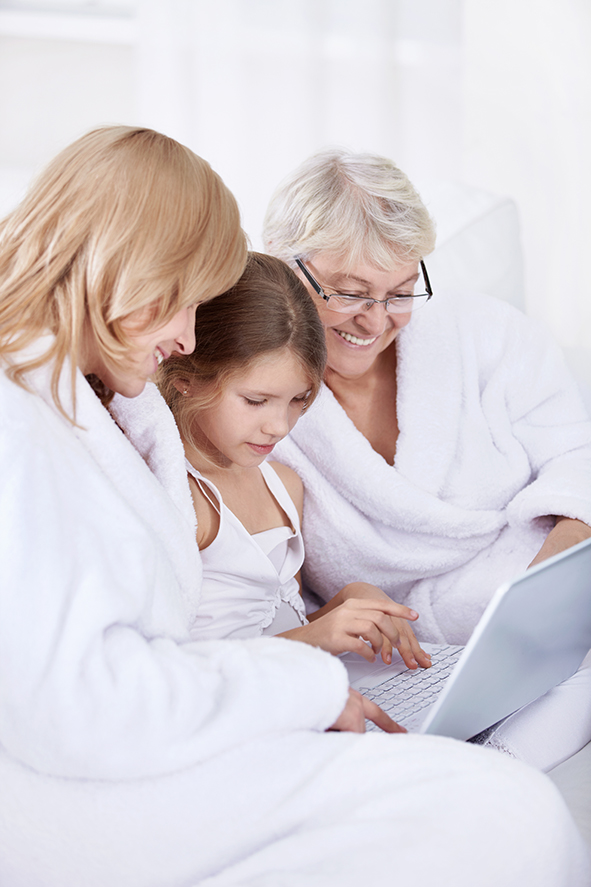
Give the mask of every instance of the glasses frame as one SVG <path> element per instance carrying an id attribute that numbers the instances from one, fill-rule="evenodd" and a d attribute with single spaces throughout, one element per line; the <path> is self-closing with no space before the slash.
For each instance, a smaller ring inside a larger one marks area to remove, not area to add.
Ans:
<path id="1" fill-rule="evenodd" d="M 326 293 L 323 288 L 309 270 L 301 258 L 296 257 L 295 262 L 317 294 L 329 304 L 329 300 L 334 296 L 346 296 L 351 299 L 356 299 L 371 307 L 375 304 L 383 304 L 387 312 L 389 303 L 395 303 L 397 299 L 422 298 L 426 295 L 427 297 L 425 304 L 432 298 L 433 293 L 426 267 L 423 260 L 419 262 L 425 283 L 426 293 L 406 296 L 393 296 L 383 300 L 379 300 L 368 297 L 351 295 L 343 293 Z"/>

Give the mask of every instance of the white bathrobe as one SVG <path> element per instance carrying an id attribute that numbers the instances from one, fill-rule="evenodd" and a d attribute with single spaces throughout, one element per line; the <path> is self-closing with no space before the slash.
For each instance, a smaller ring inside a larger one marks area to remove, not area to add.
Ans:
<path id="1" fill-rule="evenodd" d="M 47 374 L 41 371 L 31 380 L 38 394 L 28 393 L 0 375 L 0 882 L 8 887 L 192 887 L 196 885 L 309 885 L 344 887 L 389 876 L 457 886 L 536 883 L 537 887 L 581 887 L 589 883 L 588 859 L 560 797 L 545 777 L 489 751 L 438 738 L 323 733 L 343 708 L 347 690 L 343 665 L 322 651 L 281 639 L 189 643 L 187 627 L 198 603 L 200 570 L 182 452 L 171 417 L 152 388 L 131 404 L 119 402 L 113 410 L 130 435 L 127 439 L 78 375 L 76 428 L 58 413 L 49 395 Z"/>
<path id="2" fill-rule="evenodd" d="M 400 430 L 393 467 L 369 446 L 327 387 L 285 440 L 275 448 L 274 458 L 293 467 L 305 484 L 303 532 L 306 550 L 305 585 L 326 602 L 349 581 L 362 580 L 378 585 L 396 600 L 417 609 L 421 618 L 412 626 L 421 640 L 465 644 L 497 586 L 527 568 L 552 525 L 546 515 L 564 515 L 591 523 L 591 425 L 559 351 L 537 324 L 506 304 L 490 297 L 438 295 L 398 334 L 397 413 Z"/>

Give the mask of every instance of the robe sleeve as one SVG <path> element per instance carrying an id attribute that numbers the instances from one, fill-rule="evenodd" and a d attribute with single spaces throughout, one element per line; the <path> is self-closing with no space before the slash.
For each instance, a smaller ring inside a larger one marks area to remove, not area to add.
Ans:
<path id="1" fill-rule="evenodd" d="M 0 443 L 0 743 L 11 756 L 38 771 L 56 776 L 114 779 L 156 776 L 186 768 L 250 740 L 286 731 L 327 729 L 346 705 L 348 683 L 344 666 L 335 658 L 310 646 L 282 639 L 190 643 L 173 570 L 155 532 L 119 496 L 115 485 L 80 446 L 66 423 L 47 421 L 45 404 L 6 381 L 0 388 L 0 406 L 3 416 Z"/>
<path id="2" fill-rule="evenodd" d="M 591 424 L 576 384 L 569 371 L 562 352 L 538 324 L 524 318 L 513 331 L 512 348 L 508 349 L 507 365 L 503 370 L 505 376 L 507 412 L 514 436 L 527 454 L 531 471 L 531 480 L 514 498 L 508 507 L 507 513 L 510 524 L 530 521 L 548 515 L 558 515 L 579 519 L 591 525 Z"/>

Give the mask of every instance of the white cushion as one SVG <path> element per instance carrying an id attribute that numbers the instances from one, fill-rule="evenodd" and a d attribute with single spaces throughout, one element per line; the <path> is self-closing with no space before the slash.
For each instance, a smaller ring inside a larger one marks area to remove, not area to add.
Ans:
<path id="1" fill-rule="evenodd" d="M 437 247 L 426 262 L 434 291 L 452 289 L 470 292 L 480 292 L 502 299 L 525 311 L 523 262 L 518 211 L 513 200 L 456 182 L 440 181 L 417 187 L 437 226 Z"/>

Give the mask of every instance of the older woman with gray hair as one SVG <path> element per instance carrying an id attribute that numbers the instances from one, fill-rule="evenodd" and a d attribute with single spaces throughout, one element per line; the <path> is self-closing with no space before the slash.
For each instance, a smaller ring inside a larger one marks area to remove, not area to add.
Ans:
<path id="1" fill-rule="evenodd" d="M 325 326 L 329 359 L 322 398 L 274 452 L 302 476 L 306 489 L 305 515 L 308 588 L 325 602 L 349 580 L 363 576 L 421 613 L 416 633 L 424 641 L 465 643 L 496 586 L 522 569 L 591 536 L 591 427 L 558 352 L 534 323 L 504 303 L 480 296 L 465 298 L 433 292 L 424 260 L 435 244 L 434 226 L 424 205 L 405 174 L 386 158 L 335 151 L 314 155 L 283 183 L 271 201 L 265 224 L 266 250 L 290 263 L 308 287 Z"/>
<path id="2" fill-rule="evenodd" d="M 420 641 L 465 644 L 497 586 L 528 567 L 591 536 L 591 425 L 558 349 L 535 323 L 505 303 L 490 297 L 441 293 L 430 283 L 425 259 L 435 245 L 434 224 L 408 177 L 387 158 L 332 150 L 311 157 L 283 182 L 270 202 L 263 233 L 267 250 L 292 265 L 308 288 L 327 332 L 328 364 L 324 387 L 312 408 L 275 452 L 276 458 L 297 470 L 305 485 L 304 532 L 306 548 L 305 586 L 324 603 L 352 579 L 368 581 L 420 613 L 413 627 Z"/>

